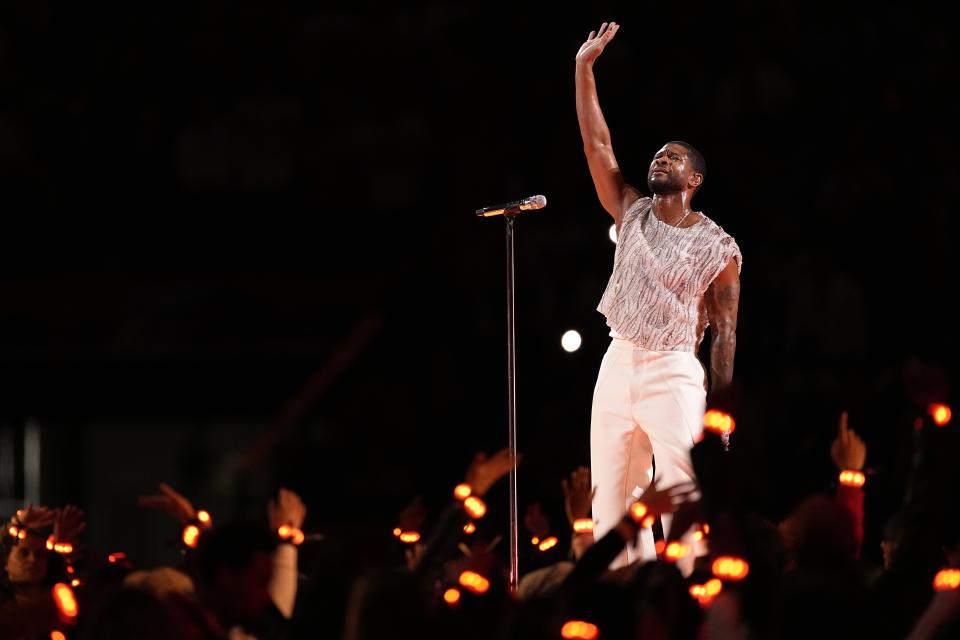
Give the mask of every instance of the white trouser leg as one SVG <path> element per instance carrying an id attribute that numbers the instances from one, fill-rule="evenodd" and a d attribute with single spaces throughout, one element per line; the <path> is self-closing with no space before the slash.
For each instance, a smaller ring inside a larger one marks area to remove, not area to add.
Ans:
<path id="1" fill-rule="evenodd" d="M 651 463 L 655 456 L 658 487 L 665 488 L 694 478 L 689 452 L 702 430 L 702 419 L 705 406 L 704 371 L 694 354 L 687 352 L 652 352 L 637 348 L 627 341 L 614 339 L 602 362 L 594 395 L 591 422 L 591 462 L 592 482 L 596 491 L 593 504 L 596 539 L 600 538 L 620 520 L 628 507 L 649 486 L 652 475 Z M 642 558 L 646 560 L 655 558 L 652 531 L 642 530 L 637 548 L 629 547 L 610 566 L 614 568 Z M 671 516 L 663 516 L 665 535 L 669 533 Z"/>

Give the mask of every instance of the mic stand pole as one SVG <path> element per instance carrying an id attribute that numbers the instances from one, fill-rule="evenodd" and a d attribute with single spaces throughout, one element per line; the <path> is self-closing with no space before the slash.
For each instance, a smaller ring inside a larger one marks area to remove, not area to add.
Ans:
<path id="1" fill-rule="evenodd" d="M 518 528 L 517 471 L 515 462 L 517 457 L 516 424 L 515 337 L 514 288 L 514 215 L 505 215 L 506 231 L 507 312 L 507 356 L 508 410 L 508 445 L 510 458 L 513 463 L 509 472 L 509 510 L 510 542 L 509 547 L 510 561 L 509 586 L 511 593 L 516 593 L 518 585 Z"/>

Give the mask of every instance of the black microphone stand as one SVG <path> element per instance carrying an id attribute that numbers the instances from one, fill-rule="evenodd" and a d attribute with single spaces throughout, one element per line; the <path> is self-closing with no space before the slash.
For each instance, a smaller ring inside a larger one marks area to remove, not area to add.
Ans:
<path id="1" fill-rule="evenodd" d="M 511 461 L 515 461 L 517 454 L 516 422 L 515 339 L 514 284 L 515 280 L 514 267 L 514 218 L 516 214 L 508 214 L 504 216 L 506 225 L 507 316 L 507 372 L 508 394 L 508 447 Z M 518 526 L 517 473 L 516 464 L 512 464 L 509 474 L 509 545 L 510 561 L 509 588 L 512 593 L 516 593 L 518 586 Z"/>
<path id="2" fill-rule="evenodd" d="M 507 374 L 508 396 L 508 449 L 511 461 L 516 461 L 517 453 L 516 420 L 516 394 L 515 373 L 516 369 L 515 340 L 514 284 L 515 280 L 514 263 L 514 218 L 522 210 L 509 208 L 492 210 L 488 208 L 475 211 L 479 217 L 488 217 L 492 215 L 504 215 L 506 226 L 507 323 Z M 518 532 L 519 526 L 517 492 L 517 478 L 516 465 L 512 464 L 509 473 L 509 547 L 510 561 L 509 588 L 512 593 L 516 593 L 518 585 Z"/>

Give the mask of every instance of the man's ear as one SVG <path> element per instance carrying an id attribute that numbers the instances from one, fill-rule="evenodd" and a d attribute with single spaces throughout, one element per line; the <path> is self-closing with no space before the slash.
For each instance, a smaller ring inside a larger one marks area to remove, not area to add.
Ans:
<path id="1" fill-rule="evenodd" d="M 695 173 L 688 179 L 688 186 L 694 187 L 694 188 L 698 187 L 702 184 L 703 180 L 703 175 L 700 173 Z"/>

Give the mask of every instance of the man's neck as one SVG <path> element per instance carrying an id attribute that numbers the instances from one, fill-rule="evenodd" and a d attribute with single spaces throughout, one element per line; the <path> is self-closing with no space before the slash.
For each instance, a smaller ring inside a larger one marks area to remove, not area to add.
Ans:
<path id="1" fill-rule="evenodd" d="M 40 597 L 48 597 L 48 591 L 42 583 L 34 583 L 12 583 L 15 598 L 19 601 L 27 602 Z"/>
<path id="2" fill-rule="evenodd" d="M 690 196 L 685 190 L 673 193 L 665 194 L 654 194 L 652 202 L 652 208 L 655 215 L 662 221 L 668 224 L 676 225 L 679 221 L 692 212 L 690 205 Z"/>

